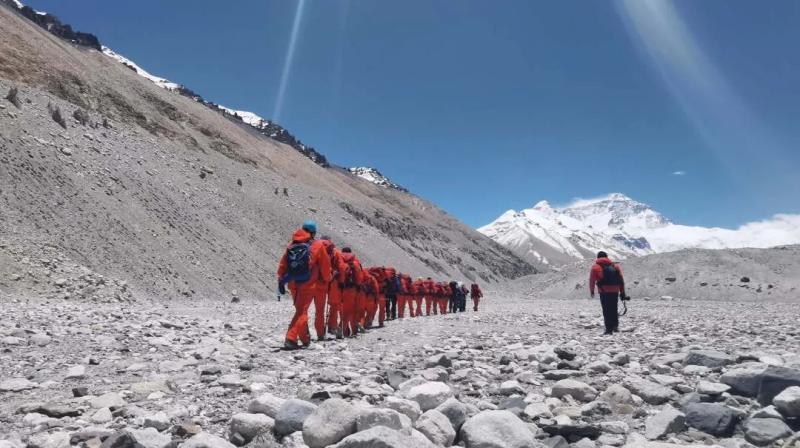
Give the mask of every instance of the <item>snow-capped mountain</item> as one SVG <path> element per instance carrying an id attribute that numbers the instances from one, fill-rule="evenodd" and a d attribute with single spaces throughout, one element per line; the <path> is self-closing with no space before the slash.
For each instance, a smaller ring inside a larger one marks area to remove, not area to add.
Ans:
<path id="1" fill-rule="evenodd" d="M 615 193 L 599 198 L 575 201 L 567 206 L 554 208 L 546 201 L 539 202 L 532 208 L 519 211 L 509 210 L 493 222 L 477 230 L 533 262 L 556 266 L 578 259 L 592 257 L 600 250 L 604 250 L 616 259 L 690 248 L 718 249 L 748 247 L 770 247 L 779 245 L 800 243 L 800 215 L 777 215 L 769 220 L 744 225 L 737 229 L 710 228 L 675 224 L 667 218 L 647 205 L 619 193 Z"/>
<path id="2" fill-rule="evenodd" d="M 391 188 L 401 191 L 408 191 L 403 187 L 394 183 L 389 179 L 378 171 L 377 169 L 369 167 L 353 167 L 348 169 L 350 173 L 358 177 L 380 186 Z"/>

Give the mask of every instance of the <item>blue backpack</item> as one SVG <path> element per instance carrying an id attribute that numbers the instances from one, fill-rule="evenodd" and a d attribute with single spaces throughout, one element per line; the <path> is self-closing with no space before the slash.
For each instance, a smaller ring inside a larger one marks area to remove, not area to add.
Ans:
<path id="1" fill-rule="evenodd" d="M 285 277 L 285 282 L 292 281 L 299 283 L 303 283 L 309 280 L 311 275 L 310 260 L 310 243 L 293 243 L 287 250 L 288 271 Z"/>

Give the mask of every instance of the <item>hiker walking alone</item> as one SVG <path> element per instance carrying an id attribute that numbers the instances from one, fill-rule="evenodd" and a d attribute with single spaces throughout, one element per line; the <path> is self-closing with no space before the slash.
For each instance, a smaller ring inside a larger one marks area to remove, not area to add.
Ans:
<path id="1" fill-rule="evenodd" d="M 284 347 L 288 349 L 299 349 L 298 341 L 304 345 L 310 345 L 310 335 L 308 327 L 308 310 L 318 290 L 318 281 L 331 282 L 331 276 L 330 259 L 322 244 L 315 244 L 312 233 L 302 228 L 294 232 L 292 239 L 280 261 L 277 274 L 279 283 L 279 292 L 284 293 L 287 284 L 292 295 L 295 313 L 291 321 L 285 338 Z M 316 232 L 316 223 L 312 229 Z"/>
<path id="2" fill-rule="evenodd" d="M 611 261 L 605 251 L 599 251 L 595 262 L 590 271 L 589 285 L 590 295 L 593 299 L 595 295 L 595 285 L 599 294 L 604 320 L 605 330 L 604 335 L 608 335 L 618 331 L 619 320 L 618 311 L 618 302 L 620 295 L 625 296 L 625 287 L 623 275 L 619 266 Z"/>

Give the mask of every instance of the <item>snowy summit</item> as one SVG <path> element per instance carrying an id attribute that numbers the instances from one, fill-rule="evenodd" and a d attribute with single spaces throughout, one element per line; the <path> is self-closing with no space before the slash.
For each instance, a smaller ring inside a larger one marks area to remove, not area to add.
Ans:
<path id="1" fill-rule="evenodd" d="M 401 191 L 408 191 L 403 187 L 394 183 L 376 169 L 369 167 L 352 167 L 348 169 L 351 174 L 380 186 L 395 189 Z"/>

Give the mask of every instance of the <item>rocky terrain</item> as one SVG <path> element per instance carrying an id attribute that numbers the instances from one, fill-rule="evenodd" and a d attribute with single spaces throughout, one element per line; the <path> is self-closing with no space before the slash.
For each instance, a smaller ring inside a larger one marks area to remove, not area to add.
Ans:
<path id="1" fill-rule="evenodd" d="M 800 335 L 797 308 L 775 303 L 672 301 L 633 306 L 622 320 L 622 333 L 602 338 L 598 304 L 587 301 L 535 300 L 487 297 L 480 312 L 397 320 L 356 339 L 318 343 L 298 352 L 277 351 L 292 309 L 289 301 L 134 303 L 123 306 L 74 300 L 17 300 L 3 304 L 0 334 L 0 447 L 65 448 L 70 445 L 92 447 L 231 447 L 424 447 L 428 446 L 581 448 L 622 446 L 659 448 L 676 445 L 755 446 L 798 446 L 800 403 Z"/>
<path id="2" fill-rule="evenodd" d="M 785 301 L 796 304 L 800 296 L 800 246 L 795 245 L 764 249 L 728 249 L 724 250 L 690 249 L 621 260 L 620 265 L 625 275 L 628 293 L 637 300 L 665 300 L 680 299 L 774 301 Z M 582 299 L 588 297 L 588 274 L 592 261 L 588 260 L 564 266 L 557 271 L 522 278 L 514 282 L 509 288 L 536 298 L 559 298 Z"/>

